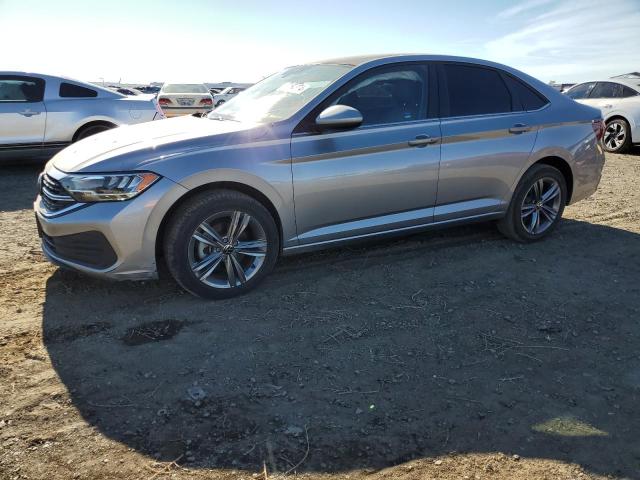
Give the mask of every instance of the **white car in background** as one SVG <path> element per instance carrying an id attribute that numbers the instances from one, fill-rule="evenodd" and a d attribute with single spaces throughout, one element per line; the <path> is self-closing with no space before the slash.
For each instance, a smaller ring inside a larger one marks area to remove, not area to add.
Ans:
<path id="1" fill-rule="evenodd" d="M 70 79 L 32 73 L 18 72 L 0 72 L 0 161 L 14 161 L 26 158 L 48 158 L 71 143 L 89 136 L 118 126 L 145 122 L 164 117 L 153 97 L 128 97 L 116 92 L 90 84 Z"/>
<path id="2" fill-rule="evenodd" d="M 620 153 L 630 150 L 632 144 L 640 144 L 640 79 L 634 78 L 623 78 L 620 77 L 603 81 L 581 83 L 576 85 L 566 92 L 566 95 L 581 103 L 601 109 L 605 125 L 605 131 L 603 139 L 604 148 L 609 152 Z"/>
<path id="3" fill-rule="evenodd" d="M 242 91 L 246 90 L 246 87 L 227 87 L 219 93 L 214 95 L 213 99 L 215 107 L 217 107 L 223 104 L 235 96 Z"/>
<path id="4" fill-rule="evenodd" d="M 213 108 L 213 97 L 207 87 L 202 83 L 165 83 L 160 90 L 158 94 L 158 103 L 167 117 L 173 117 L 182 115 L 205 114 L 209 113 Z"/>

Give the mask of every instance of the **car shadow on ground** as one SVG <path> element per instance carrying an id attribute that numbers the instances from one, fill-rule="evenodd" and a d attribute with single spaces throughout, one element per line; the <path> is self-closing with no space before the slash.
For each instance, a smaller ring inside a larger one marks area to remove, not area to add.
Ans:
<path id="1" fill-rule="evenodd" d="M 37 194 L 37 179 L 39 174 L 44 168 L 42 164 L 32 163 L 30 164 L 17 166 L 3 165 L 0 168 L 0 175 L 2 175 L 4 183 L 11 187 L 0 191 L 0 212 L 6 212 L 26 209 L 30 209 Z"/>
<path id="2" fill-rule="evenodd" d="M 83 418 L 106 436 L 163 461 L 179 458 L 194 468 L 262 470 L 263 461 L 271 471 L 337 472 L 361 468 L 379 469 L 417 458 L 434 457 L 451 452 L 499 452 L 578 463 L 593 472 L 639 478 L 640 466 L 640 355 L 638 350 L 640 330 L 640 237 L 632 232 L 567 219 L 548 241 L 522 246 L 500 238 L 491 226 L 474 226 L 351 248 L 285 259 L 258 290 L 237 299 L 209 303 L 182 293 L 171 281 L 131 284 L 106 283 L 59 270 L 47 280 L 42 335 L 53 365 Z"/>

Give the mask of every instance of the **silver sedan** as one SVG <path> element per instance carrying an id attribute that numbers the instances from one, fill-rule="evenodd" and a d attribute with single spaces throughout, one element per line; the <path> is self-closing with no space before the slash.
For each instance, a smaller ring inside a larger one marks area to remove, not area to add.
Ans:
<path id="1" fill-rule="evenodd" d="M 128 97 L 116 92 L 93 85 L 74 80 L 46 75 L 20 72 L 0 72 L 0 160 L 14 161 L 29 157 L 49 158 L 55 153 L 73 142 L 114 127 L 145 122 L 163 117 L 152 95 Z"/>
<path id="2" fill-rule="evenodd" d="M 145 279 L 157 276 L 157 263 L 163 261 L 179 284 L 193 294 L 214 299 L 233 296 L 250 290 L 272 270 L 278 257 L 367 238 L 403 234 L 467 222 L 494 220 L 506 236 L 520 242 L 538 241 L 551 233 L 560 221 L 565 205 L 582 200 L 597 190 L 605 158 L 601 143 L 604 128 L 599 110 L 577 103 L 534 78 L 506 66 L 470 58 L 418 55 L 344 58 L 288 68 L 256 84 L 204 118 L 183 117 L 100 134 L 67 147 L 46 165 L 35 206 L 44 253 L 52 262 L 95 275 L 116 279 Z"/>

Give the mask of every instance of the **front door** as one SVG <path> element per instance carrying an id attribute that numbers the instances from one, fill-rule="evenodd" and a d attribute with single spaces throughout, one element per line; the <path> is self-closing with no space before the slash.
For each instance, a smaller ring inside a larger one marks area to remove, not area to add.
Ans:
<path id="1" fill-rule="evenodd" d="M 440 122 L 428 114 L 429 78 L 427 65 L 414 63 L 390 66 L 370 70 L 356 77 L 325 102 L 320 109 L 333 105 L 346 105 L 358 109 L 363 117 L 362 126 L 351 130 L 325 132 L 305 131 L 293 135 L 291 145 L 296 218 L 298 237 L 300 245 L 332 241 L 431 223 L 436 198 L 440 155 Z"/>
<path id="2" fill-rule="evenodd" d="M 40 79 L 31 77 L 11 75 L 2 75 L 0 79 L 0 156 L 4 151 L 4 156 L 17 154 L 26 150 L 39 150 L 42 145 L 45 130 L 46 112 L 43 100 L 44 94 L 44 81 Z"/>

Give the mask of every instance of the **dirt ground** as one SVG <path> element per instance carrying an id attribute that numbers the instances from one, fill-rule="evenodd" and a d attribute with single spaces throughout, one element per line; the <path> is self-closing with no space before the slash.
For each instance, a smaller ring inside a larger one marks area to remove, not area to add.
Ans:
<path id="1" fill-rule="evenodd" d="M 38 168 L 3 167 L 0 176 L 0 479 L 271 478 L 286 474 L 321 479 L 561 479 L 640 478 L 640 149 L 629 154 L 608 156 L 604 178 L 596 196 L 566 209 L 564 222 L 548 241 L 520 246 L 502 238 L 491 224 L 459 228 L 281 260 L 273 275 L 254 293 L 230 301 L 206 302 L 182 293 L 170 279 L 144 283 L 107 283 L 56 269 L 42 259 L 31 208 Z"/>

